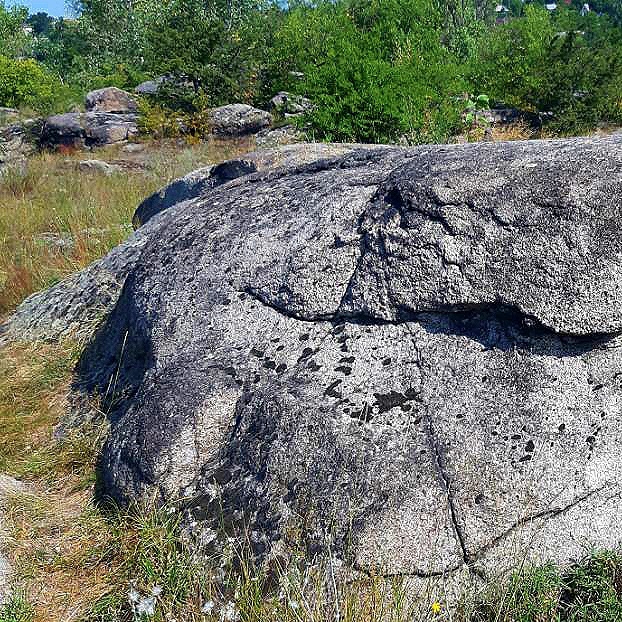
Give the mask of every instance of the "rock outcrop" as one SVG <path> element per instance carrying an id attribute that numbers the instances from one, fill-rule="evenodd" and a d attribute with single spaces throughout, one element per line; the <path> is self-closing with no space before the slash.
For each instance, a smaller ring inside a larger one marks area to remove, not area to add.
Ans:
<path id="1" fill-rule="evenodd" d="M 541 142 L 429 146 L 408 150 L 359 151 L 341 158 L 247 175 L 156 215 L 136 235 L 158 223 L 157 234 L 146 239 L 114 309 L 79 364 L 77 386 L 104 396 L 114 384 L 112 426 L 101 464 L 103 491 L 121 502 L 184 499 L 197 546 L 223 524 L 233 536 L 248 537 L 259 556 L 268 556 L 295 534 L 313 551 L 329 546 L 348 566 L 370 574 L 428 577 L 469 570 L 481 576 L 525 560 L 569 562 L 591 544 L 611 548 L 621 543 L 622 348 L 622 137 Z"/>
<path id="2" fill-rule="evenodd" d="M 300 116 L 312 111 L 314 107 L 313 103 L 307 98 L 299 95 L 295 95 L 284 91 L 281 91 L 270 100 L 269 105 L 270 111 L 285 117 Z"/>
<path id="3" fill-rule="evenodd" d="M 138 112 L 138 106 L 136 101 L 130 93 L 115 87 L 108 87 L 89 92 L 86 96 L 85 101 L 85 107 L 87 112 L 99 112 L 121 114 L 130 114 Z"/>
<path id="4" fill-rule="evenodd" d="M 122 114 L 99 112 L 88 112 L 86 113 L 67 113 L 51 116 L 46 119 L 41 133 L 40 142 L 41 147 L 51 149 L 62 147 L 68 147 L 78 149 L 101 146 L 122 142 L 138 136 L 137 114 Z"/>
<path id="5" fill-rule="evenodd" d="M 254 134 L 271 125 L 272 121 L 272 117 L 268 112 L 258 109 L 246 104 L 232 104 L 213 109 L 210 113 L 210 122 L 211 130 L 215 135 L 236 137 Z"/>

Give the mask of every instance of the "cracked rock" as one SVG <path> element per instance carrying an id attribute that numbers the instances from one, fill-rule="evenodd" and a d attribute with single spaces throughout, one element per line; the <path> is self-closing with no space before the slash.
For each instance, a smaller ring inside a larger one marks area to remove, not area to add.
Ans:
<path id="1" fill-rule="evenodd" d="M 265 557 L 296 533 L 312 552 L 327 547 L 350 567 L 369 574 L 433 577 L 470 570 L 479 576 L 509 568 L 525 560 L 567 562 L 582 555 L 586 546 L 615 547 L 622 540 L 620 440 L 622 436 L 622 137 L 422 147 L 416 149 L 357 151 L 341 158 L 246 175 L 160 213 L 157 234 L 146 238 L 116 306 L 79 364 L 75 389 L 109 396 L 112 428 L 101 460 L 102 491 L 121 502 L 185 499 L 197 539 L 222 525 L 244 542 L 249 529 L 258 556 Z"/>

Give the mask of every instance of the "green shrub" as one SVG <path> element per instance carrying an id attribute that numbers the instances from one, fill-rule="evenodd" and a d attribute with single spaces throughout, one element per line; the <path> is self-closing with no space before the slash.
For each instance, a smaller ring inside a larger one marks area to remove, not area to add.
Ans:
<path id="1" fill-rule="evenodd" d="M 26 106 L 36 110 L 40 110 L 50 107 L 56 95 L 55 90 L 57 85 L 55 79 L 36 61 L 31 59 L 19 60 L 11 59 L 5 56 L 0 56 L 0 106 L 18 108 Z"/>
<path id="2" fill-rule="evenodd" d="M 449 51 L 441 44 L 441 19 L 428 0 L 389 0 L 368 2 L 352 1 L 320 4 L 317 8 L 300 7 L 289 12 L 275 38 L 275 48 L 271 62 L 272 79 L 298 93 L 310 97 L 318 107 L 306 118 L 317 136 L 329 140 L 375 142 L 389 142 L 404 137 L 410 142 L 441 142 L 447 139 L 458 126 L 460 117 L 454 96 L 465 89 L 457 64 Z M 302 79 L 295 78 L 296 72 L 303 74 Z"/>

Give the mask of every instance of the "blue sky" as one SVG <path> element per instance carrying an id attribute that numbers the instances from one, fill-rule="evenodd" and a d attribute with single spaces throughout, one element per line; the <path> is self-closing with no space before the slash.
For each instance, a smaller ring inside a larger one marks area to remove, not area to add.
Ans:
<path id="1" fill-rule="evenodd" d="M 39 11 L 44 11 L 54 16 L 61 16 L 65 14 L 65 0 L 10 0 L 5 4 L 10 5 L 15 4 L 27 6 L 30 9 L 31 13 L 35 13 Z"/>

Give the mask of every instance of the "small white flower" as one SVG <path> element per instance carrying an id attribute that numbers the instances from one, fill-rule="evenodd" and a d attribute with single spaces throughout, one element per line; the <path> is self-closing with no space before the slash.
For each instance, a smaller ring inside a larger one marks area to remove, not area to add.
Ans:
<path id="1" fill-rule="evenodd" d="M 234 603 L 229 601 L 221 611 L 220 618 L 222 622 L 238 622 L 240 619 L 240 615 Z"/>
<path id="2" fill-rule="evenodd" d="M 157 585 L 153 587 L 151 591 L 152 595 L 156 597 L 160 596 L 162 593 L 163 589 L 161 586 Z"/>
<path id="3" fill-rule="evenodd" d="M 139 592 L 132 588 L 129 592 L 128 594 L 128 598 L 129 602 L 133 604 L 138 603 L 141 597 L 140 596 Z"/>
<path id="4" fill-rule="evenodd" d="M 140 619 L 141 616 L 151 617 L 155 614 L 156 598 L 152 596 L 153 597 L 145 597 L 140 600 L 136 606 L 136 613 Z"/>
<path id="5" fill-rule="evenodd" d="M 299 604 L 298 602 L 294 600 L 290 600 L 288 604 L 291 609 L 295 610 L 299 609 Z"/>
<path id="6" fill-rule="evenodd" d="M 202 613 L 208 615 L 212 614 L 213 610 L 214 610 L 215 604 L 212 600 L 210 600 L 205 603 L 204 604 L 201 610 Z"/>

